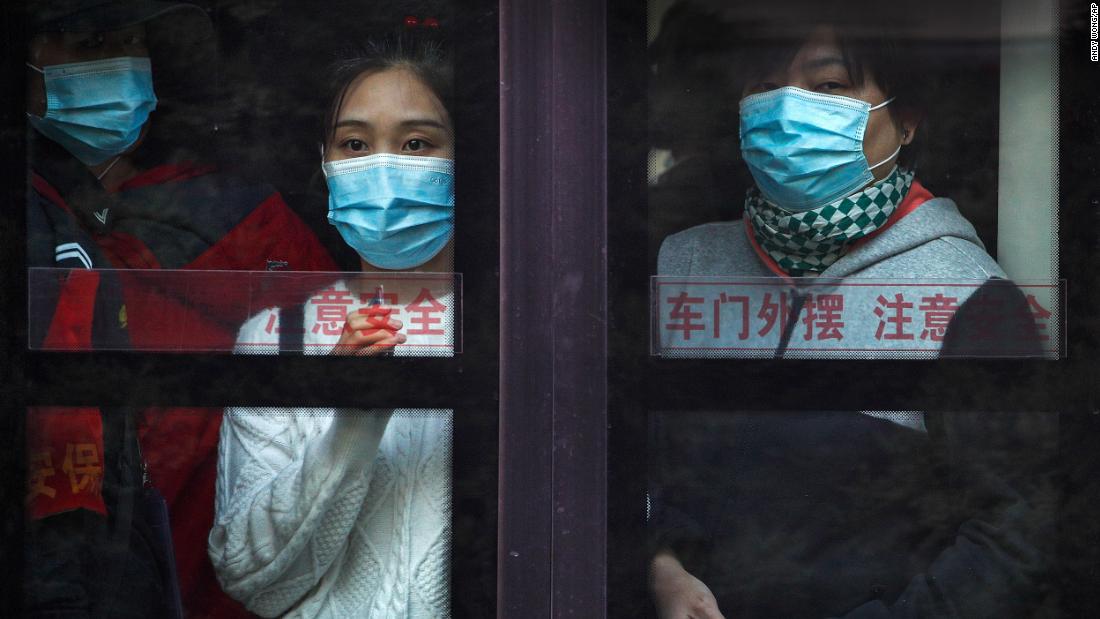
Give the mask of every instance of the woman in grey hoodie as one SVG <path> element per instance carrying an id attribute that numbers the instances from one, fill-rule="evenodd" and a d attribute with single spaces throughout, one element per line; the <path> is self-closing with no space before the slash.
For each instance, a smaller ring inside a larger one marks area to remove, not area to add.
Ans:
<path id="1" fill-rule="evenodd" d="M 732 617 L 1029 617 L 1042 602 L 1053 542 L 1048 456 L 1054 439 L 1047 416 L 960 414 L 906 414 L 807 413 L 789 414 L 733 413 L 655 423 L 651 451 L 663 469 L 651 484 L 653 550 L 649 584 L 661 619 Z M 797 323 L 805 302 L 795 277 L 840 281 L 852 278 L 990 281 L 1006 277 L 952 200 L 933 196 L 916 178 L 908 156 L 923 117 L 920 84 L 896 65 L 905 58 L 883 33 L 846 27 L 835 13 L 822 12 L 803 29 L 789 22 L 779 27 L 799 34 L 777 46 L 766 33 L 749 68 L 740 107 L 742 155 L 755 181 L 746 198 L 744 219 L 698 226 L 667 237 L 659 251 L 658 275 L 784 278 L 795 292 L 788 323 Z M 969 351 L 962 309 L 941 341 L 941 354 Z M 776 358 L 790 357 L 791 329 L 741 345 L 773 351 Z M 874 330 L 850 328 L 844 335 L 846 348 L 875 349 Z M 957 289 L 959 305 L 989 291 L 976 286 Z M 994 286 L 992 296 L 1018 302 L 1014 289 Z"/>

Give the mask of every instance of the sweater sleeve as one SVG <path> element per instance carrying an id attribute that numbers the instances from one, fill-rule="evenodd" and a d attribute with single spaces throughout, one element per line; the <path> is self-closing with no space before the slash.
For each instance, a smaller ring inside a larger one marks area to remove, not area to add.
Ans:
<path id="1" fill-rule="evenodd" d="M 374 461 L 392 411 L 339 411 L 320 418 L 314 410 L 257 410 L 229 408 L 225 413 L 220 438 L 214 526 L 209 537 L 208 552 L 224 590 L 256 614 L 276 617 L 289 609 L 319 583 L 324 573 L 343 554 L 350 530 L 363 508 Z"/>

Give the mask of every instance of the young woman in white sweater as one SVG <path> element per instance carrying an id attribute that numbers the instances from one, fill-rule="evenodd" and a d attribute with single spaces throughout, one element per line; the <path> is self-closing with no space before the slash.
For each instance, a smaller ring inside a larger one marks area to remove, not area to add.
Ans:
<path id="1" fill-rule="evenodd" d="M 263 616 L 318 617 L 444 617 L 449 615 L 449 579 L 452 421 L 450 411 L 398 410 L 231 409 L 226 411 L 220 438 L 215 523 L 209 538 L 209 553 L 223 588 L 252 611 Z M 451 78 L 450 63 L 439 43 L 402 36 L 376 42 L 339 65 L 325 134 L 323 169 L 329 189 L 329 220 L 360 256 L 363 271 L 449 272 L 453 270 L 453 127 L 447 104 Z M 412 349 L 450 355 L 451 334 L 415 333 L 394 316 L 380 318 L 377 307 L 348 312 L 342 329 L 305 329 L 302 346 L 306 354 L 405 355 Z M 240 329 L 239 351 L 278 353 L 284 311 L 273 307 L 252 318 Z M 385 285 L 383 310 L 413 302 L 420 281 Z M 371 297 L 360 277 L 337 282 L 329 291 Z M 306 302 L 298 319 L 305 325 L 325 324 L 317 303 Z M 452 296 L 446 291 L 434 300 L 444 306 L 443 324 L 452 319 Z"/>

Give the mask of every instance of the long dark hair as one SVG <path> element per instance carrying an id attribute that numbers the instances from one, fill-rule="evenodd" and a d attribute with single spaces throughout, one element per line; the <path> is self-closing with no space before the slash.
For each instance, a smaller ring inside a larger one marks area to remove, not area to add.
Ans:
<path id="1" fill-rule="evenodd" d="M 322 144 L 327 144 L 334 134 L 337 117 L 352 83 L 361 75 L 396 68 L 409 70 L 422 80 L 450 113 L 453 101 L 453 65 L 450 50 L 443 37 L 433 32 L 404 30 L 369 38 L 361 45 L 349 47 L 342 50 L 332 68 L 329 91 L 330 104 L 324 117 Z"/>

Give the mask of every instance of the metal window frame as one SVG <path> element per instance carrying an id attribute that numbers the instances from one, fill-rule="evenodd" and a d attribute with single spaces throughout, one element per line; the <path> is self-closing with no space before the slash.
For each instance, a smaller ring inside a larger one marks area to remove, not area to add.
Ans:
<path id="1" fill-rule="evenodd" d="M 501 243 L 500 508 L 497 617 L 603 616 L 606 611 L 606 437 L 607 433 L 606 182 L 605 6 L 603 0 L 518 0 L 501 2 Z"/>

